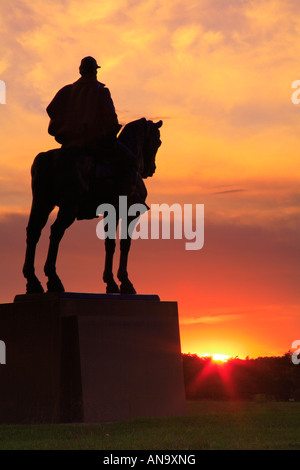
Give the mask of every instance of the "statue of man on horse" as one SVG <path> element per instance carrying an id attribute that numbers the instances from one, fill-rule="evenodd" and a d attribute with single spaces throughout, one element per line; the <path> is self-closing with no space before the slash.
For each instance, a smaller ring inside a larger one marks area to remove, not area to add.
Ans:
<path id="1" fill-rule="evenodd" d="M 141 203 L 148 209 L 146 202 L 147 192 L 143 179 L 150 177 L 154 174 L 156 168 L 155 159 L 158 148 L 161 144 L 159 130 L 163 121 L 155 123 L 144 118 L 128 123 L 119 134 L 121 128 L 109 90 L 97 78 L 97 71 L 100 67 L 93 57 L 88 56 L 82 59 L 79 69 L 81 76 L 75 83 L 64 86 L 54 97 L 47 109 L 50 120 L 48 131 L 62 147 L 38 154 L 31 167 L 32 185 L 32 205 L 27 228 L 26 251 L 23 273 L 27 280 L 26 293 L 40 293 L 45 291 L 35 273 L 34 264 L 36 248 L 42 230 L 55 206 L 59 208 L 57 217 L 51 228 L 49 249 L 44 271 L 48 279 L 47 286 L 49 291 L 64 291 L 64 287 L 56 272 L 56 261 L 60 242 L 67 228 L 76 220 L 95 218 L 97 207 L 103 203 L 109 203 L 117 207 L 120 195 L 127 196 L 129 204 Z M 103 279 L 107 286 L 106 293 L 123 293 L 134 294 L 135 290 L 128 278 L 127 262 L 131 239 L 120 239 L 120 262 L 117 276 L 121 283 L 120 290 L 114 279 L 112 271 L 113 256 L 115 249 L 115 238 L 106 238 L 105 243 L 106 255 Z M 119 215 L 117 210 L 116 215 L 118 220 Z M 133 222 L 128 218 L 128 224 Z"/>

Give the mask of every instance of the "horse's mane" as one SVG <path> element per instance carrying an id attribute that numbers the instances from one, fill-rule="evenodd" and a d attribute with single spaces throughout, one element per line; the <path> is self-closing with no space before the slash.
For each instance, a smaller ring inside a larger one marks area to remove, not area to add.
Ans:
<path id="1" fill-rule="evenodd" d="M 141 165 L 143 177 L 152 176 L 153 172 L 154 171 L 149 169 L 155 169 L 155 158 L 156 152 L 160 144 L 158 127 L 152 121 L 145 118 L 141 118 L 125 125 L 119 135 L 118 140 L 128 147 L 134 153 Z"/>
<path id="2" fill-rule="evenodd" d="M 125 125 L 118 136 L 118 140 L 131 149 L 134 149 L 137 145 L 143 143 L 144 131 L 146 129 L 147 121 L 144 117 L 139 119 L 131 122 Z M 136 135 L 139 134 L 141 138 L 137 140 Z M 142 149 L 135 149 L 140 152 Z"/>

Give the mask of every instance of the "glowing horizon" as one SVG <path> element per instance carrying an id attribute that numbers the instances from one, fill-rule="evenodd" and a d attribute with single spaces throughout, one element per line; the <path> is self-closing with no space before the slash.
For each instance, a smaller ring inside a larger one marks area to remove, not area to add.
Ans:
<path id="1" fill-rule="evenodd" d="M 215 362 L 226 362 L 231 358 L 233 358 L 230 355 L 218 353 L 201 353 L 197 354 L 199 357 L 210 358 Z"/>

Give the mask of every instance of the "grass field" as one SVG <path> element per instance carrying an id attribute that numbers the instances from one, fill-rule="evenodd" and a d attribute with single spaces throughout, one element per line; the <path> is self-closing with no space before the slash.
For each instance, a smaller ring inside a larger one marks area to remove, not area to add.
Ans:
<path id="1" fill-rule="evenodd" d="M 114 423 L 90 425 L 0 425 L 0 450 L 32 449 L 69 450 L 91 449 L 106 450 L 244 450 L 261 450 L 272 449 L 293 450 L 300 449 L 300 403 L 269 402 L 265 403 L 245 402 L 225 402 L 202 401 L 187 403 L 187 415 L 182 417 L 139 419 Z"/>

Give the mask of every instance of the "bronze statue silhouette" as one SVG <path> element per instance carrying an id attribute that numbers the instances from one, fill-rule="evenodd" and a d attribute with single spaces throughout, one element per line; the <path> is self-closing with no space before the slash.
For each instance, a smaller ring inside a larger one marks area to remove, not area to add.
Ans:
<path id="1" fill-rule="evenodd" d="M 61 148 L 39 153 L 34 160 L 31 168 L 32 184 L 32 205 L 26 232 L 26 252 L 23 273 L 27 280 L 26 293 L 41 293 L 45 291 L 35 273 L 34 263 L 37 243 L 50 214 L 56 206 L 59 208 L 56 219 L 51 227 L 49 248 L 44 270 L 45 274 L 48 278 L 47 287 L 49 292 L 64 292 L 64 287 L 56 272 L 56 262 L 60 242 L 67 228 L 76 220 L 96 218 L 96 210 L 99 205 L 105 203 L 112 204 L 116 212 L 116 227 L 119 221 L 119 196 L 124 195 L 128 197 L 128 205 L 138 202 L 143 204 L 148 209 L 146 202 L 147 192 L 143 179 L 153 176 L 156 168 L 155 159 L 157 151 L 161 143 L 159 130 L 163 121 L 155 122 L 142 118 L 126 125 L 119 134 L 120 126 L 109 91 L 96 78 L 98 63 L 91 57 L 86 57 L 81 61 L 80 70 L 82 77 L 72 85 L 68 85 L 58 92 L 47 109 L 50 119 L 49 132 L 61 144 Z M 115 238 L 107 237 L 105 241 L 105 266 L 103 276 L 107 293 L 136 294 L 135 289 L 128 276 L 127 263 L 132 238 L 128 236 L 120 240 L 120 258 L 117 276 L 121 284 L 120 289 L 113 276 L 113 260 L 116 244 Z M 127 226 L 137 220 L 136 216 L 127 218 Z"/>

